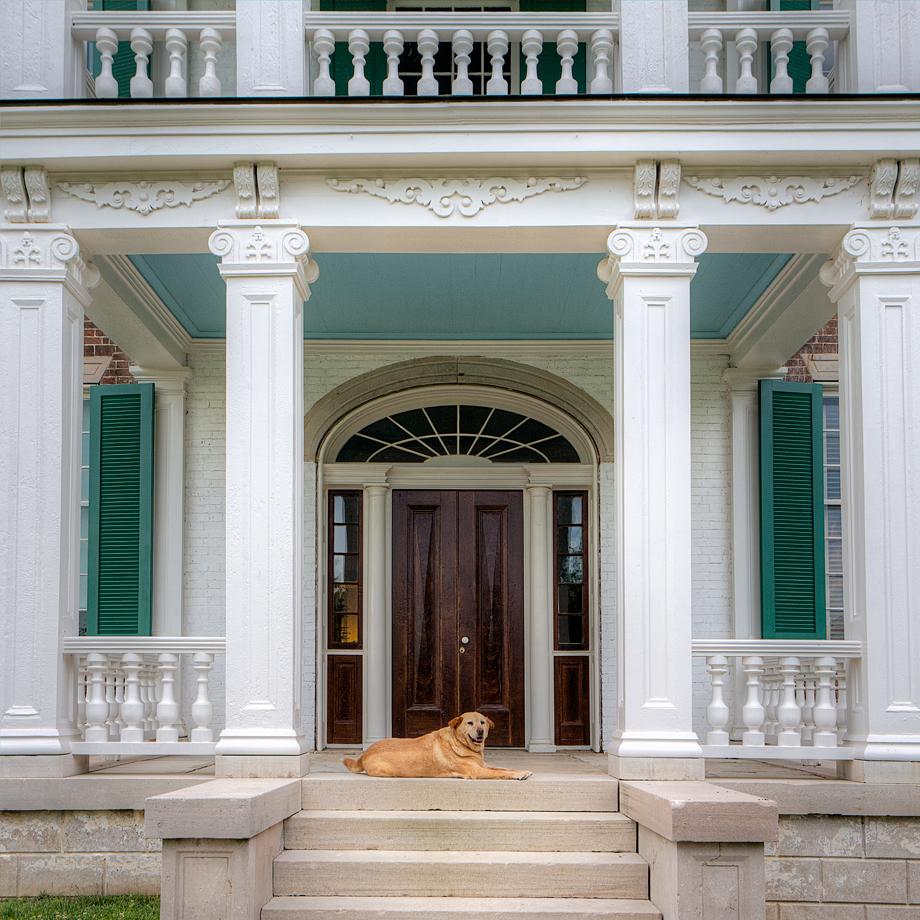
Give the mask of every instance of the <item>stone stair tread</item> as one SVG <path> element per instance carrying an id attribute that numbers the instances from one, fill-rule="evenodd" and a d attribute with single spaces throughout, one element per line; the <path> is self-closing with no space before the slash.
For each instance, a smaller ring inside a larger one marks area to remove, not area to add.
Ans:
<path id="1" fill-rule="evenodd" d="M 646 864 L 644 858 L 633 852 L 620 853 L 566 852 L 489 851 L 485 850 L 458 852 L 454 851 L 354 850 L 285 850 L 275 858 L 275 863 L 286 862 L 342 862 L 372 864 L 389 863 L 404 865 L 410 862 L 443 864 L 447 866 L 477 863 L 490 865 L 542 863 L 549 865 L 588 863 L 598 865 Z"/>
<path id="2" fill-rule="evenodd" d="M 596 898 L 479 898 L 457 897 L 288 897 L 273 897 L 262 910 L 262 920 L 443 920 L 466 918 L 473 920 L 505 920 L 509 918 L 532 918 L 536 920 L 592 920 L 603 917 L 618 920 L 661 920 L 661 913 L 648 900 Z"/>

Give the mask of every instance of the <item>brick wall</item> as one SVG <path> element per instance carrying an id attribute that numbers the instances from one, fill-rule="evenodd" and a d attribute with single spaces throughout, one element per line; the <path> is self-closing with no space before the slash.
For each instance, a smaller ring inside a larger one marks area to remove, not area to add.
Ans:
<path id="1" fill-rule="evenodd" d="M 780 817 L 780 837 L 778 843 L 766 845 L 767 920 L 918 920 L 920 916 L 920 819 L 912 817 L 789 815 Z"/>
<path id="2" fill-rule="evenodd" d="M 130 373 L 131 359 L 115 342 L 103 334 L 89 319 L 84 319 L 84 357 L 103 356 L 111 356 L 112 360 L 107 369 L 100 383 L 105 384 L 119 384 L 134 383 L 135 379 Z"/>
<path id="3" fill-rule="evenodd" d="M 787 370 L 786 381 L 809 383 L 813 381 L 806 364 L 806 356 L 814 354 L 838 354 L 837 323 L 836 316 L 806 342 L 798 352 L 786 362 Z"/>

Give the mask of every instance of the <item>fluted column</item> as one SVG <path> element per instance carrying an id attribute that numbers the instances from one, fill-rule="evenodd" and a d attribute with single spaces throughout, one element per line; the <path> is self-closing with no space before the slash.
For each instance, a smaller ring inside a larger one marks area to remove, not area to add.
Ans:
<path id="1" fill-rule="evenodd" d="M 608 237 L 608 256 L 597 268 L 615 308 L 615 453 L 617 550 L 618 728 L 609 746 L 611 772 L 622 778 L 694 778 L 703 776 L 701 750 L 692 726 L 690 462 L 690 283 L 708 240 L 698 228 L 682 226 L 654 227 L 633 224 L 618 227 Z"/>
<path id="2" fill-rule="evenodd" d="M 365 732 L 365 746 L 389 736 L 388 725 L 388 709 L 389 689 L 387 680 L 389 653 L 386 631 L 387 587 L 387 500 L 389 485 L 376 483 L 365 486 L 365 493 L 367 561 L 366 566 L 366 588 L 364 598 L 365 618 L 364 631 L 366 723 Z"/>
<path id="3" fill-rule="evenodd" d="M 98 281 L 98 272 L 82 260 L 78 244 L 66 227 L 46 224 L 0 225 L 0 372 L 4 399 L 0 400 L 0 590 L 0 755 L 56 755 L 49 769 L 60 775 L 85 769 L 84 760 L 68 756 L 75 735 L 75 685 L 73 671 L 62 655 L 62 637 L 78 632 L 80 448 L 82 405 L 82 357 L 84 308 L 89 302 L 88 289 Z M 16 772 L 10 761 L 3 768 L 7 775 Z"/>
<path id="4" fill-rule="evenodd" d="M 845 599 L 845 637 L 863 642 L 863 659 L 848 680 L 848 741 L 862 746 L 861 759 L 850 767 L 851 778 L 888 782 L 920 780 L 920 492 L 920 246 L 920 227 L 879 226 L 852 229 L 844 238 L 834 260 L 822 267 L 821 276 L 838 308 Z"/>
<path id="5" fill-rule="evenodd" d="M 319 272 L 310 256 L 309 241 L 296 222 L 284 220 L 240 220 L 221 223 L 210 239 L 211 252 L 221 257 L 220 271 L 227 285 L 226 366 L 226 724 L 217 745 L 219 775 L 299 775 L 306 768 L 302 755 L 312 744 L 304 735 L 301 658 L 303 634 L 303 305 Z"/>
<path id="6" fill-rule="evenodd" d="M 533 484 L 527 487 L 530 518 L 530 651 L 530 737 L 527 749 L 533 752 L 555 752 L 554 736 L 553 679 L 553 600 L 551 523 L 552 519 L 552 489 L 549 485 Z"/>

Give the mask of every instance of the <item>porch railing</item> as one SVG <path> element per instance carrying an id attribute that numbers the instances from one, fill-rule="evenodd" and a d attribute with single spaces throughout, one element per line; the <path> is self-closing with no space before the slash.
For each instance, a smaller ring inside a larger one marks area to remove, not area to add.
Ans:
<path id="1" fill-rule="evenodd" d="M 703 745 L 704 756 L 718 758 L 793 759 L 851 759 L 855 752 L 845 742 L 849 715 L 847 689 L 850 670 L 862 657 L 861 643 L 852 641 L 714 639 L 693 641 L 693 656 L 705 658 L 711 691 L 706 713 L 708 728 Z M 743 693 L 727 693 L 726 683 L 730 673 L 743 682 Z M 731 743 L 732 729 L 739 729 L 740 741 Z"/>
<path id="2" fill-rule="evenodd" d="M 100 755 L 159 755 L 168 754 L 205 755 L 214 753 L 213 706 L 210 697 L 210 676 L 215 656 L 225 652 L 224 637 L 73 637 L 65 640 L 64 652 L 74 659 L 77 724 L 81 740 L 72 744 L 73 753 Z M 189 662 L 196 681 L 195 699 L 185 712 L 177 690 L 177 679 L 183 658 Z"/>

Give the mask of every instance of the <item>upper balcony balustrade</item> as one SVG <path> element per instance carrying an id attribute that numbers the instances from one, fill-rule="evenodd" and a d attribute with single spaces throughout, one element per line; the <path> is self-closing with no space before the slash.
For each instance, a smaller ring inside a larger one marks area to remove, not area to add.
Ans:
<path id="1" fill-rule="evenodd" d="M 299 0 L 238 0 L 235 8 L 221 11 L 74 11 L 58 0 L 42 7 L 43 0 L 4 0 L 9 6 L 44 17 L 44 28 L 14 28 L 3 51 L 0 86 L 2 98 L 161 98 L 281 96 L 356 97 L 585 96 L 643 92 L 716 95 L 751 95 L 905 92 L 920 89 L 917 65 L 902 47 L 916 28 L 900 0 L 892 22 L 880 22 L 882 6 L 873 0 L 838 0 L 834 9 L 763 11 L 690 11 L 678 0 L 620 0 L 617 10 L 586 12 L 516 12 L 516 1 L 428 9 L 432 4 L 392 1 L 392 11 L 305 11 Z M 60 29 L 60 54 L 38 54 L 35 44 L 52 36 Z"/>

